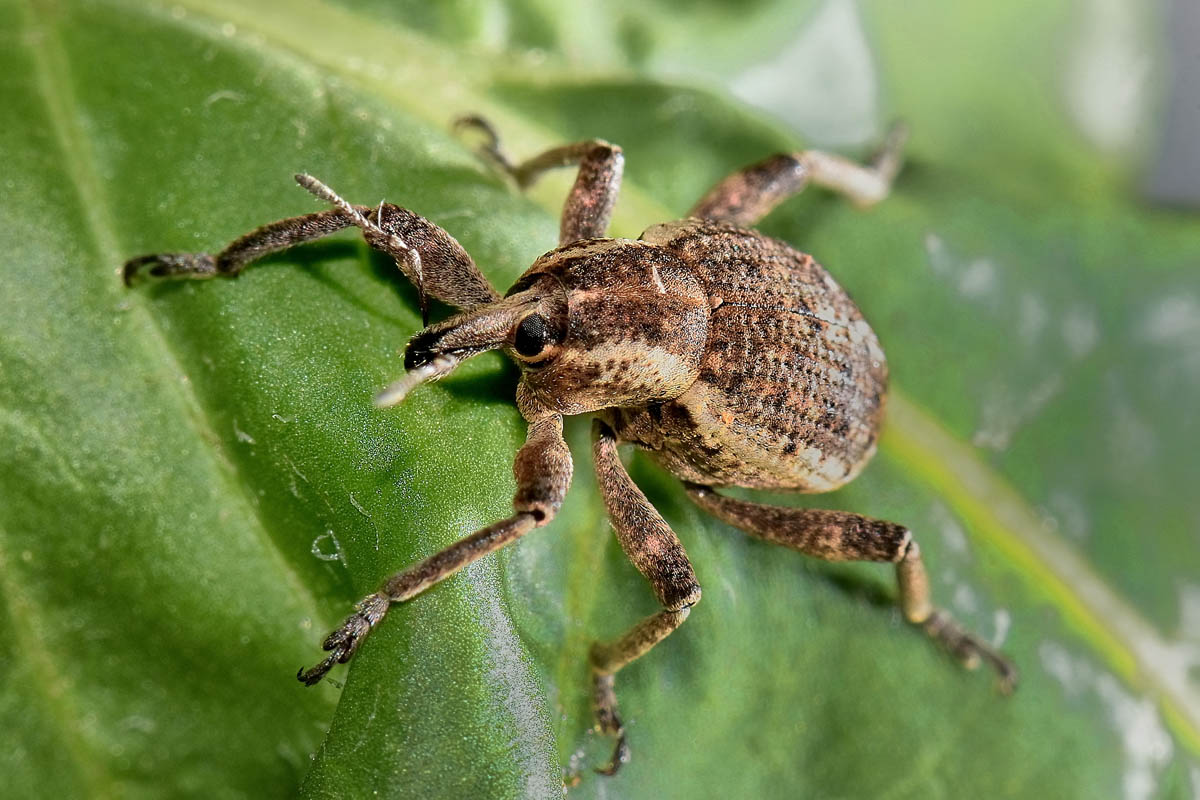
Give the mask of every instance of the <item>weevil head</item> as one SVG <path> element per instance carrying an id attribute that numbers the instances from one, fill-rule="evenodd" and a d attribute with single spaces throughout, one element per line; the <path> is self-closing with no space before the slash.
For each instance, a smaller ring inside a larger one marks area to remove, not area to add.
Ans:
<path id="1" fill-rule="evenodd" d="M 417 384 L 449 374 L 464 359 L 487 350 L 502 349 L 522 368 L 524 384 L 544 407 L 566 415 L 677 398 L 697 377 L 708 334 L 708 298 L 691 270 L 668 250 L 636 240 L 586 240 L 555 250 L 538 259 L 501 300 L 466 311 L 419 332 L 407 345 L 404 362 L 408 375 L 376 399 L 380 405 L 393 405 Z"/>
<path id="2" fill-rule="evenodd" d="M 691 270 L 669 251 L 640 241 L 601 239 L 577 242 L 541 256 L 509 292 L 506 299 L 526 298 L 531 302 L 518 314 L 503 347 L 522 368 L 527 387 L 544 406 L 568 415 L 677 398 L 697 377 L 707 338 L 709 310 L 707 296 Z"/>

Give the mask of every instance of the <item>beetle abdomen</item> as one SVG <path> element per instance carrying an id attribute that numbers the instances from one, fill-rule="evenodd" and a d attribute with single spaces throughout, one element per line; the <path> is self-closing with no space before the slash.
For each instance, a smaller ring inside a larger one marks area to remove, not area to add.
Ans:
<path id="1" fill-rule="evenodd" d="M 683 479 L 705 484 L 829 491 L 852 479 L 873 455 L 882 415 L 887 376 L 886 360 L 874 333 L 848 295 L 813 258 L 762 234 L 698 220 L 688 220 L 652 227 L 642 238 L 676 251 L 691 265 L 708 293 L 712 308 L 707 346 L 697 380 L 681 397 L 647 411 L 645 420 L 626 414 L 628 424 L 659 427 L 662 437 L 650 445 L 657 459 Z"/>

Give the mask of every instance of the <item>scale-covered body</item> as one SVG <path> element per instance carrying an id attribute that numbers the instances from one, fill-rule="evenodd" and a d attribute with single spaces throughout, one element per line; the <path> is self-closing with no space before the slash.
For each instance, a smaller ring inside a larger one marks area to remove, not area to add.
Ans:
<path id="1" fill-rule="evenodd" d="M 886 360 L 874 333 L 848 295 L 813 258 L 763 234 L 716 223 L 691 219 L 651 227 L 639 241 L 612 239 L 578 242 L 544 255 L 514 288 L 528 286 L 535 276 L 553 275 L 563 284 L 570 321 L 557 362 L 572 353 L 587 354 L 587 363 L 550 364 L 544 373 L 529 369 L 524 376 L 540 399 L 568 414 L 593 409 L 578 394 L 584 385 L 603 387 L 606 399 L 622 395 L 624 402 L 603 412 L 619 438 L 647 449 L 655 460 L 681 478 L 692 483 L 824 492 L 852 480 L 873 454 L 883 411 L 887 379 Z M 622 391 L 617 386 L 640 381 L 644 391 Z M 603 358 L 595 358 L 598 347 L 608 348 Z"/>
<path id="2" fill-rule="evenodd" d="M 818 150 L 777 154 L 725 177 L 692 208 L 688 219 L 650 227 L 639 240 L 605 238 L 625 163 L 620 148 L 598 139 L 558 146 L 517 164 L 507 159 L 489 123 L 472 115 L 456 123 L 485 134 L 484 154 L 523 188 L 548 168 L 579 165 L 560 220 L 559 247 L 543 255 L 502 297 L 450 233 L 411 211 L 391 204 L 355 207 L 312 176 L 296 175 L 298 182 L 333 208 L 264 225 L 214 253 L 154 253 L 129 260 L 122 271 L 127 284 L 143 275 L 189 280 L 233 275 L 264 255 L 356 225 L 369 245 L 391 256 L 420 294 L 461 310 L 415 334 L 404 352 L 405 375 L 375 397 L 378 406 L 396 406 L 416 386 L 447 376 L 463 361 L 485 351 L 501 349 L 522 369 L 515 397 L 529 432 L 513 463 L 513 513 L 391 576 L 324 640 L 325 659 L 296 676 L 308 686 L 319 682 L 336 664 L 348 662 L 393 605 L 406 602 L 467 565 L 552 522 L 565 500 L 575 466 L 562 431 L 565 416 L 594 413 L 592 453 L 597 484 L 617 541 L 655 593 L 661 608 L 612 641 L 594 643 L 588 654 L 596 728 L 615 741 L 611 761 L 597 771 L 611 776 L 630 755 L 614 689 L 615 675 L 679 627 L 702 597 L 700 584 L 679 538 L 630 477 L 618 453 L 621 441 L 638 445 L 684 482 L 684 491 L 699 508 L 755 537 L 828 561 L 861 560 L 894 564 L 903 616 L 969 666 L 985 662 L 995 669 L 1006 692 L 1016 684 L 1016 669 L 1002 654 L 933 605 L 919 546 L 906 526 L 851 512 L 770 505 L 723 495 L 711 487 L 729 486 L 823 493 L 854 479 L 874 453 L 883 413 L 888 368 L 877 338 L 847 294 L 812 257 L 749 229 L 775 206 L 811 182 L 842 192 L 863 207 L 883 200 L 899 167 L 903 131 L 894 132 L 867 167 Z"/>

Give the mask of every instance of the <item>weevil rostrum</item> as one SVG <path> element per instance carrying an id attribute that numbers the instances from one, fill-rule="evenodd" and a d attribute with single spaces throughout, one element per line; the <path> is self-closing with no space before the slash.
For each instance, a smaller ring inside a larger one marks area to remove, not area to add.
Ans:
<path id="1" fill-rule="evenodd" d="M 388 610 L 555 518 L 570 484 L 574 465 L 562 432 L 564 416 L 593 413 L 593 454 L 597 480 L 620 546 L 651 586 L 662 607 L 615 641 L 596 643 L 589 652 L 593 700 L 598 730 L 614 738 L 613 759 L 599 771 L 610 775 L 630 757 L 613 684 L 617 673 L 679 627 L 702 596 L 700 584 L 678 537 L 630 478 L 618 455 L 618 444 L 633 444 L 680 479 L 697 506 L 751 535 L 827 560 L 893 562 L 903 616 L 969 666 L 989 663 L 1006 691 L 1014 686 L 1017 672 L 1006 658 L 933 605 L 918 544 L 905 526 L 853 513 L 766 505 L 724 496 L 720 487 L 827 492 L 853 480 L 873 455 L 883 416 L 888 375 L 885 357 L 875 334 L 849 296 L 812 257 L 750 228 L 774 207 L 811 183 L 842 193 L 861 207 L 883 200 L 901 163 L 903 132 L 896 128 L 868 166 L 814 150 L 773 156 L 722 179 L 682 220 L 650 226 L 638 240 L 604 238 L 623 177 L 621 148 L 598 139 L 560 146 L 518 164 L 507 158 L 488 122 L 467 116 L 455 124 L 484 134 L 482 154 L 524 189 L 548 169 L 577 165 L 578 172 L 561 217 L 559 246 L 537 259 L 504 296 L 494 289 L 456 239 L 435 224 L 397 205 L 352 206 L 314 178 L 298 174 L 297 181 L 334 208 L 274 222 L 244 235 L 217 254 L 155 254 L 132 259 L 123 268 L 127 284 L 143 274 L 169 279 L 233 276 L 261 256 L 357 225 L 371 246 L 389 255 L 420 291 L 462 311 L 417 333 L 406 345 L 403 377 L 376 397 L 379 406 L 395 405 L 420 384 L 446 376 L 468 357 L 498 348 L 521 368 L 515 403 L 528 424 L 528 438 L 515 457 L 514 513 L 391 577 L 324 640 L 325 659 L 297 676 L 313 686 L 337 663 L 347 663 Z"/>

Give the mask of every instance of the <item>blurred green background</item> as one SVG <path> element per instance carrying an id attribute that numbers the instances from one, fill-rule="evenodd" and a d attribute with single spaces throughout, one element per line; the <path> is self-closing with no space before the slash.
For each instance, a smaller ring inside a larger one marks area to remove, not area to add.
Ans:
<path id="1" fill-rule="evenodd" d="M 6 797 L 553 797 L 578 773 L 571 797 L 1189 797 L 1200 793 L 1200 496 L 1196 493 L 1200 368 L 1200 22 L 1192 4 L 1106 0 L 978 2 L 485 2 L 0 0 L 0 241 L 3 245 L 0 354 L 0 719 L 7 736 L 0 760 Z M 771 152 L 809 146 L 863 156 L 895 117 L 912 125 L 909 160 L 891 199 L 867 213 L 814 189 L 781 206 L 761 228 L 817 256 L 854 295 L 888 350 L 895 386 L 881 454 L 856 483 L 828 497 L 768 497 L 902 521 L 916 532 L 933 574 L 935 598 L 1018 661 L 1024 684 L 1014 698 L 999 697 L 986 674 L 966 673 L 899 620 L 887 567 L 821 564 L 749 539 L 695 511 L 671 478 L 636 454 L 629 469 L 688 547 L 706 598 L 682 628 L 619 680 L 634 760 L 613 780 L 592 775 L 608 744 L 589 731 L 586 648 L 655 609 L 653 596 L 614 543 L 591 477 L 585 419 L 567 426 L 577 459 L 575 483 L 558 520 L 392 613 L 349 668 L 312 690 L 291 677 L 318 657 L 322 635 L 386 575 L 508 512 L 512 456 L 525 434 L 511 401 L 517 370 L 491 353 L 384 414 L 369 397 L 402 370 L 398 352 L 420 325 L 415 292 L 350 233 L 271 258 L 236 281 L 122 288 L 120 262 L 144 251 L 213 249 L 260 223 L 319 208 L 289 177 L 310 171 L 355 202 L 395 201 L 446 227 L 502 288 L 554 243 L 567 174 L 518 196 L 447 132 L 450 118 L 467 110 L 491 116 L 519 156 L 568 140 L 601 136 L 624 146 L 628 165 L 614 235 L 680 215 L 719 177 Z"/>

